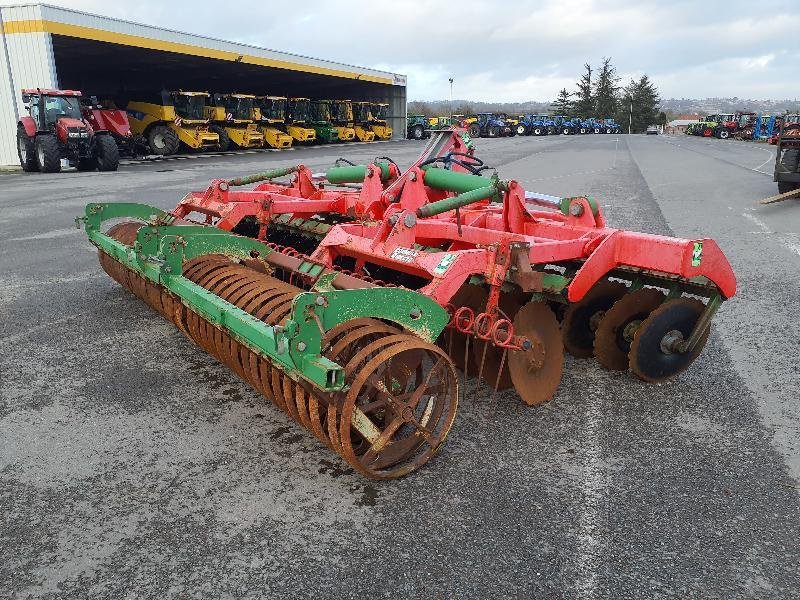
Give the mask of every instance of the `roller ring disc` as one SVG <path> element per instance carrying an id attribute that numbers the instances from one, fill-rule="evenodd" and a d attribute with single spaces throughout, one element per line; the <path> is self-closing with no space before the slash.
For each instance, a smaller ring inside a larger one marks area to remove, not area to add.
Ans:
<path id="1" fill-rule="evenodd" d="M 604 315 L 595 333 L 594 348 L 595 357 L 601 365 L 611 370 L 624 371 L 628 369 L 629 355 L 632 337 L 625 335 L 625 328 L 637 321 L 642 322 L 648 317 L 650 313 L 664 302 L 665 294 L 659 290 L 651 288 L 644 288 L 625 295 L 616 302 Z"/>
<path id="2" fill-rule="evenodd" d="M 707 329 L 692 351 L 684 354 L 678 353 L 665 353 L 661 347 L 662 340 L 666 334 L 672 331 L 679 331 L 687 340 L 695 324 L 704 310 L 706 306 L 695 298 L 678 298 L 665 303 L 653 311 L 641 325 L 634 336 L 629 357 L 629 365 L 632 372 L 642 380 L 653 383 L 669 380 L 684 371 L 701 353 L 711 329 Z"/>
<path id="3" fill-rule="evenodd" d="M 622 283 L 603 280 L 595 284 L 582 299 L 567 306 L 561 324 L 565 349 L 572 355 L 579 358 L 590 358 L 593 354 L 593 347 L 595 332 L 592 327 L 592 319 L 597 313 L 606 311 L 627 292 L 627 287 Z"/>
<path id="4" fill-rule="evenodd" d="M 551 399 L 558 388 L 563 370 L 563 342 L 558 322 L 552 310 L 544 302 L 529 302 L 519 310 L 514 320 L 514 330 L 516 335 L 525 336 L 532 342 L 532 348 L 527 351 L 509 351 L 508 364 L 514 386 L 521 399 L 530 406 L 538 405 Z"/>

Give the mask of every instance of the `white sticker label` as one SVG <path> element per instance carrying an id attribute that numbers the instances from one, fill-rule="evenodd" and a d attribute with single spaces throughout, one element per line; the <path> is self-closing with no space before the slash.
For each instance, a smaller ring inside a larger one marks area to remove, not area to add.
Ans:
<path id="1" fill-rule="evenodd" d="M 446 253 L 434 269 L 434 275 L 438 276 L 444 274 L 449 267 L 456 259 L 456 254 Z"/>
<path id="2" fill-rule="evenodd" d="M 402 262 L 409 263 L 413 262 L 418 255 L 417 251 L 401 247 L 396 247 L 390 255 L 390 258 Z"/>

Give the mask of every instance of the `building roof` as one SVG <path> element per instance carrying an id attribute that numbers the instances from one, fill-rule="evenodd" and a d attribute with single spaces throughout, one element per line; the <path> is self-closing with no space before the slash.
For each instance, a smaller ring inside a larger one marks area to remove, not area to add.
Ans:
<path id="1" fill-rule="evenodd" d="M 249 64 L 391 85 L 406 86 L 406 76 L 399 74 L 267 49 L 260 47 L 146 25 L 38 3 L 7 6 L 2 7 L 1 34 L 45 32 L 58 35 L 144 48 Z"/>
<path id="2" fill-rule="evenodd" d="M 692 123 L 696 123 L 699 121 L 695 118 L 696 119 L 678 119 L 668 122 L 668 126 L 674 127 L 679 126 L 686 126 Z"/>

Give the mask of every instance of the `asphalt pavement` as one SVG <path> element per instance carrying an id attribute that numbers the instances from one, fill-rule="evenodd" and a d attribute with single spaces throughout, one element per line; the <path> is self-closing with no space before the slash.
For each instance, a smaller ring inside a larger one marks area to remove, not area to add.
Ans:
<path id="1" fill-rule="evenodd" d="M 731 261 L 739 280 L 738 296 L 722 305 L 703 356 L 678 380 L 653 386 L 601 368 L 595 361 L 567 358 L 562 384 L 551 403 L 527 408 L 510 392 L 494 395 L 470 380 L 446 445 L 431 463 L 408 478 L 382 483 L 367 481 L 100 270 L 94 249 L 72 222 L 89 201 L 137 201 L 171 209 L 187 191 L 203 189 L 209 180 L 301 163 L 320 171 L 342 155 L 356 162 L 386 155 L 407 166 L 422 146 L 408 141 L 127 163 L 117 173 L 1 174 L 0 183 L 0 597 L 7 598 L 651 598 L 800 598 L 800 368 L 800 321 L 797 316 L 800 275 L 800 200 L 765 206 L 756 202 L 777 192 L 771 177 L 774 147 L 726 140 L 665 136 L 593 135 L 476 140 L 479 157 L 526 188 L 557 196 L 591 195 L 602 205 L 610 226 L 685 237 L 713 236 Z"/>

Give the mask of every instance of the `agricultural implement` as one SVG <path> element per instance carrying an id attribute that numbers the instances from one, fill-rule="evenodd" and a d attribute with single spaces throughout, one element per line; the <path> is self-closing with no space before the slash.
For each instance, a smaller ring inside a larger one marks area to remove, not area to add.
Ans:
<path id="1" fill-rule="evenodd" d="M 259 127 L 264 139 L 265 144 L 272 148 L 279 149 L 283 149 L 291 147 L 293 138 L 284 131 L 285 125 L 285 118 L 286 98 L 273 96 L 260 96 L 255 99 L 255 110 L 256 122 Z"/>
<path id="2" fill-rule="evenodd" d="M 403 172 L 388 158 L 314 173 L 301 165 L 228 180 L 215 179 L 205 191 L 188 193 L 170 213 L 143 204 L 89 204 L 81 219 L 107 273 L 166 317 L 199 346 L 214 355 L 359 472 L 374 479 L 404 476 L 425 464 L 442 445 L 454 419 L 463 377 L 474 376 L 496 390 L 514 387 L 524 403 L 537 406 L 554 396 L 562 374 L 564 349 L 579 357 L 594 357 L 609 370 L 630 370 L 644 381 L 659 382 L 675 377 L 698 357 L 708 337 L 711 320 L 723 300 L 735 294 L 735 276 L 721 251 L 711 239 L 680 239 L 608 228 L 600 205 L 590 197 L 561 198 L 525 191 L 517 181 L 499 179 L 474 153 L 473 143 L 463 130 L 436 132 L 417 161 Z M 127 219 L 106 229 L 108 220 Z"/>
<path id="3" fill-rule="evenodd" d="M 256 108 L 256 95 L 234 93 L 232 94 L 214 94 L 213 98 L 214 106 L 207 109 L 209 115 L 214 124 L 211 130 L 219 135 L 219 149 L 228 150 L 232 146 L 236 148 L 257 148 L 264 145 L 264 135 L 256 120 L 260 115 Z"/>
<path id="4" fill-rule="evenodd" d="M 108 130 L 93 127 L 83 114 L 80 105 L 81 91 L 37 89 L 22 89 L 22 100 L 29 114 L 20 117 L 17 123 L 17 146 L 20 165 L 24 171 L 59 172 L 65 163 L 82 170 L 116 171 L 119 164 L 119 152 L 116 142 Z"/>
<path id="5" fill-rule="evenodd" d="M 219 147 L 221 136 L 210 128 L 206 105 L 210 96 L 207 92 L 197 92 L 178 90 L 169 91 L 163 90 L 159 93 L 138 95 L 135 100 L 127 102 L 126 109 L 132 132 L 136 136 L 142 136 L 146 141 L 150 152 L 157 155 L 171 155 L 176 153 L 182 144 L 191 150 L 199 150 Z"/>
<path id="6" fill-rule="evenodd" d="M 312 143 L 316 141 L 316 130 L 308 126 L 308 122 L 310 118 L 310 100 L 307 98 L 289 98 L 286 102 L 286 126 L 287 132 L 296 142 L 305 143 Z"/>
<path id="7" fill-rule="evenodd" d="M 95 96 L 82 96 L 80 100 L 82 117 L 95 131 L 106 130 L 113 137 L 118 149 L 119 153 L 134 157 L 146 154 L 147 146 L 145 138 L 140 135 L 133 135 L 126 111 L 110 106 L 103 106 Z"/>

